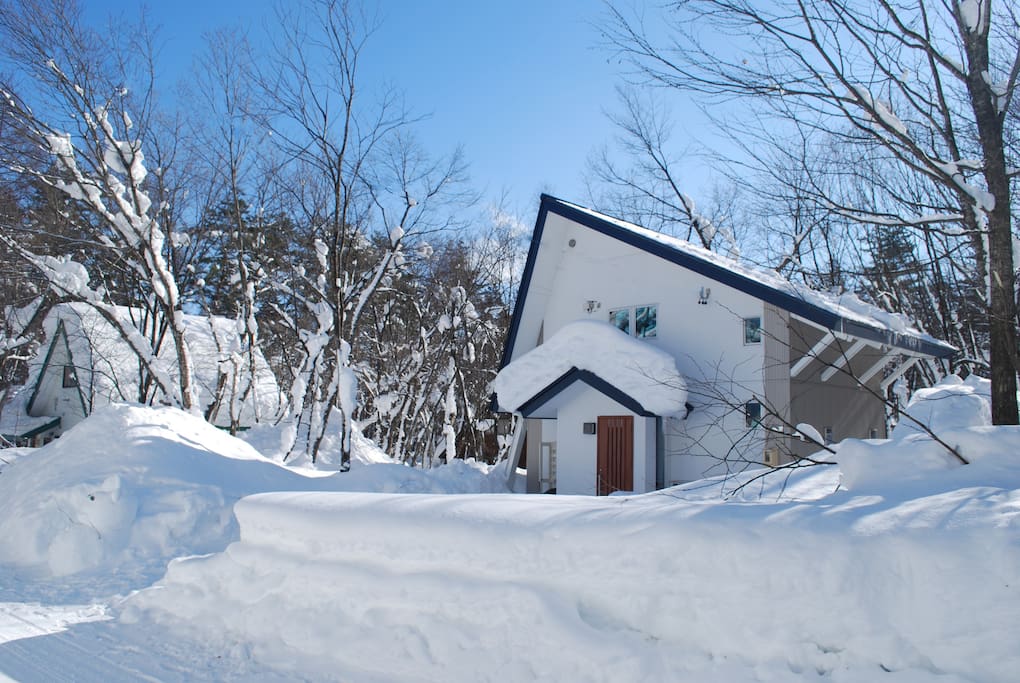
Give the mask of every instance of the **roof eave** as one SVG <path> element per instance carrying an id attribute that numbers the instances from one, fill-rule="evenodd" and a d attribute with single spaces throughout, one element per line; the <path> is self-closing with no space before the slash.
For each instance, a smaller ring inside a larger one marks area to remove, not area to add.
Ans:
<path id="1" fill-rule="evenodd" d="M 832 330 L 939 358 L 950 358 L 959 352 L 956 348 L 944 343 L 873 326 L 846 318 L 790 294 L 780 291 L 740 274 L 619 226 L 612 222 L 578 209 L 559 199 L 543 193 L 536 233 L 539 237 L 549 211 L 596 231 L 710 278 Z M 533 241 L 528 260 L 533 268 L 533 253 L 537 244 Z M 508 336 L 507 350 L 512 348 L 516 330 L 512 330 L 514 337 Z M 525 292 L 525 285 L 531 280 L 522 278 L 521 293 Z M 518 312 L 515 306 L 514 321 Z"/>
<path id="2" fill-rule="evenodd" d="M 656 414 L 644 408 L 641 403 L 628 394 L 601 378 L 591 371 L 580 369 L 575 366 L 569 370 L 517 407 L 515 411 L 526 417 L 534 415 L 540 408 L 577 381 L 581 381 L 640 416 L 653 418 Z"/>
<path id="3" fill-rule="evenodd" d="M 841 318 L 838 330 L 853 337 L 879 342 L 886 345 L 906 350 L 915 353 L 941 359 L 950 359 L 959 353 L 958 349 L 948 344 L 935 340 L 902 333 L 887 329 L 880 329 L 855 321 Z"/>
<path id="4" fill-rule="evenodd" d="M 61 417 L 56 417 L 51 420 L 39 426 L 23 432 L 8 434 L 3 434 L 3 438 L 13 441 L 16 439 L 31 439 L 50 430 L 58 428 L 61 422 Z"/>

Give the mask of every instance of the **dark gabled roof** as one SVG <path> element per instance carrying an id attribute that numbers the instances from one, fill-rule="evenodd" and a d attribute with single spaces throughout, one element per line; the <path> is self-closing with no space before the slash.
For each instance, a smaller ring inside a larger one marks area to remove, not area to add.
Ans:
<path id="1" fill-rule="evenodd" d="M 531 398 L 517 409 L 523 417 L 530 417 L 544 405 L 570 386 L 579 381 L 583 382 L 617 402 L 638 415 L 649 417 L 656 415 L 647 410 L 636 400 L 632 397 L 590 371 L 574 367 L 540 390 Z"/>
<path id="2" fill-rule="evenodd" d="M 775 273 L 755 270 L 722 256 L 706 251 L 679 239 L 669 237 L 550 196 L 543 194 L 501 363 L 502 368 L 509 363 L 516 340 L 547 217 L 552 212 L 590 229 L 695 272 L 833 331 L 930 356 L 945 358 L 956 354 L 958 349 L 921 332 L 894 330 L 870 315 L 856 315 L 823 293 L 796 286 Z M 871 306 L 876 314 L 890 315 Z"/>
<path id="3" fill-rule="evenodd" d="M 27 406 L 29 387 L 23 386 L 10 388 L 12 395 L 6 398 L 6 402 L 0 411 L 0 436 L 9 441 L 14 442 L 20 439 L 30 439 L 58 427 L 62 418 L 54 416 L 32 416 L 28 414 Z"/>
<path id="4" fill-rule="evenodd" d="M 53 417 L 53 418 L 25 431 L 12 431 L 12 433 L 3 433 L 2 436 L 6 439 L 13 442 L 19 439 L 30 439 L 60 426 L 61 421 L 61 417 Z"/>

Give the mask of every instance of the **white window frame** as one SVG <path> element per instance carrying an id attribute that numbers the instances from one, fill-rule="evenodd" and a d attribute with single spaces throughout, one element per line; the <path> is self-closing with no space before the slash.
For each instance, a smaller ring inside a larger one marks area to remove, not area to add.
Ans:
<path id="1" fill-rule="evenodd" d="M 742 333 L 743 343 L 745 346 L 760 345 L 762 340 L 762 316 L 749 316 L 742 319 Z M 750 341 L 748 339 L 749 322 L 757 320 L 757 325 L 755 329 L 757 338 Z"/>
<path id="2" fill-rule="evenodd" d="M 608 315 L 610 324 L 631 336 L 638 339 L 653 339 L 657 338 L 658 320 L 658 309 L 659 305 L 656 303 L 648 303 L 629 306 L 623 306 L 610 309 Z M 637 333 L 637 309 L 654 309 L 656 323 L 653 333 L 639 336 Z M 625 330 L 617 325 L 615 316 L 626 311 L 627 319 L 627 329 Z"/>

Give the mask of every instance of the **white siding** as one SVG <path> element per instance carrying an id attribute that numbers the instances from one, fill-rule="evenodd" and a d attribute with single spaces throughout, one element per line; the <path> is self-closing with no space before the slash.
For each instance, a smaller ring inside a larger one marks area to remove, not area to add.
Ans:
<path id="1" fill-rule="evenodd" d="M 609 310 L 648 304 L 657 304 L 657 337 L 648 342 L 672 354 L 688 383 L 693 411 L 687 420 L 672 420 L 666 431 L 666 484 L 699 478 L 726 471 L 717 459 L 727 454 L 745 431 L 742 404 L 754 395 L 763 396 L 763 343 L 744 345 L 743 318 L 764 316 L 762 301 L 624 243 L 578 225 L 558 215 L 549 214 L 542 243 L 559 244 L 560 264 L 549 259 L 540 264 L 544 268 L 556 268 L 551 280 L 547 271 L 536 277 L 542 288 L 529 290 L 525 319 L 536 332 L 541 324 L 547 337 L 568 323 L 580 319 L 608 320 Z M 515 356 L 531 348 L 527 335 L 518 335 Z M 698 304 L 701 288 L 712 289 L 706 305 Z M 588 314 L 587 301 L 598 301 L 601 307 Z M 759 461 L 762 444 L 749 445 L 759 453 L 753 459 Z M 654 484 L 654 464 L 648 476 Z M 540 317 L 533 307 L 545 308 Z"/>

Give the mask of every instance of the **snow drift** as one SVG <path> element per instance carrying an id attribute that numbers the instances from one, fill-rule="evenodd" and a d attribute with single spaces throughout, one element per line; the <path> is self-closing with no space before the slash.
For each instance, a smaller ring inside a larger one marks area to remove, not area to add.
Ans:
<path id="1" fill-rule="evenodd" d="M 200 419 L 175 409 L 114 405 L 99 410 L 51 444 L 4 467 L 0 479 L 0 567 L 14 568 L 27 575 L 60 577 L 89 571 L 113 573 L 124 578 L 128 587 L 144 586 L 162 574 L 168 561 L 176 556 L 219 551 L 238 536 L 232 505 L 243 496 L 268 491 L 375 490 L 397 492 L 452 492 L 496 489 L 497 477 L 487 477 L 487 468 L 463 462 L 441 472 L 420 472 L 397 463 L 366 465 L 364 459 L 379 460 L 377 453 L 355 458 L 355 469 L 343 475 L 291 469 L 260 455 L 253 447 Z M 362 451 L 370 447 L 359 441 Z"/>
<path id="2" fill-rule="evenodd" d="M 839 471 L 831 466 L 800 470 L 788 480 L 763 484 L 762 499 L 723 502 L 720 482 L 698 483 L 642 496 L 611 498 L 531 496 L 465 497 L 308 494 L 267 494 L 248 497 L 236 505 L 242 538 L 221 554 L 174 561 L 160 585 L 132 596 L 120 619 L 163 624 L 180 635 L 225 648 L 242 641 L 253 658 L 270 669 L 323 680 L 403 681 L 660 680 L 736 681 L 744 680 L 796 681 L 816 677 L 841 683 L 877 680 L 1013 682 L 1020 663 L 1016 640 L 1020 555 L 1020 429 L 978 426 L 952 432 L 973 464 L 954 467 L 950 459 L 932 460 L 908 481 L 858 476 L 852 490 L 836 489 Z M 844 448 L 864 448 L 903 471 L 920 439 L 853 443 Z"/>
<path id="3" fill-rule="evenodd" d="M 967 461 L 981 458 L 990 453 L 1002 453 L 1012 435 L 1011 430 L 991 428 L 990 381 L 972 375 L 965 380 L 951 374 L 934 386 L 915 392 L 892 432 L 893 446 L 880 442 L 847 439 L 834 447 L 838 453 L 831 458 L 839 464 L 842 488 L 853 490 L 881 487 L 902 487 L 908 483 L 963 464 L 951 451 L 931 438 L 921 425 L 930 426 L 944 443 L 954 448 Z"/>
<path id="4" fill-rule="evenodd" d="M 912 396 L 905 410 L 913 419 L 901 419 L 894 429 L 893 438 L 903 439 L 915 434 L 925 434 L 916 422 L 931 426 L 940 431 L 986 425 L 991 425 L 991 391 L 990 380 L 971 375 L 965 380 L 955 375 L 949 375 L 934 386 L 916 391 Z"/>
<path id="5" fill-rule="evenodd" d="M 149 409 L 120 405 L 103 408 L 39 452 L 23 458 L 4 470 L 0 500 L 0 564 L 36 569 L 58 577 L 90 569 L 161 564 L 179 554 L 208 552 L 223 548 L 235 533 L 231 506 L 239 497 L 260 491 L 310 488 L 314 482 L 260 456 L 254 449 L 199 419 L 172 409 Z"/>

